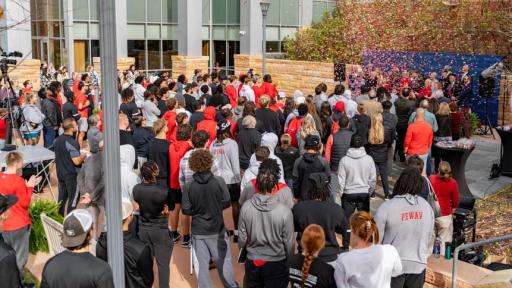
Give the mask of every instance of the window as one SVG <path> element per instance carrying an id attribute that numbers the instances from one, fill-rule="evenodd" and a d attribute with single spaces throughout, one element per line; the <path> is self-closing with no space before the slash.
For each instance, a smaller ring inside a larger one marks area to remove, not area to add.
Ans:
<path id="1" fill-rule="evenodd" d="M 88 1 L 80 0 L 73 0 L 73 16 L 74 20 L 89 20 L 89 5 Z"/>
<path id="2" fill-rule="evenodd" d="M 160 40 L 148 40 L 147 43 L 147 54 L 148 68 L 149 70 L 160 69 L 161 67 L 161 61 L 160 44 Z"/>
<path id="3" fill-rule="evenodd" d="M 127 46 L 128 50 L 128 57 L 132 57 L 135 58 L 135 64 L 138 69 L 146 69 L 146 55 L 145 40 L 128 40 Z"/>
<path id="4" fill-rule="evenodd" d="M 226 24 L 226 0 L 212 0 L 213 18 L 212 20 L 213 24 Z"/>
<path id="5" fill-rule="evenodd" d="M 278 41 L 267 41 L 266 44 L 266 52 L 269 53 L 273 53 L 280 52 L 280 42 Z"/>
<path id="6" fill-rule="evenodd" d="M 281 21 L 281 25 L 285 25 L 298 26 L 299 24 L 299 6 L 298 1 L 291 0 L 281 0 L 281 5 L 280 9 L 281 15 L 280 19 Z"/>
<path id="7" fill-rule="evenodd" d="M 325 13 L 330 11 L 335 7 L 336 3 L 336 1 L 332 0 L 314 0 L 313 3 L 313 22 L 317 22 L 321 20 L 325 14 Z"/>
<path id="8" fill-rule="evenodd" d="M 161 21 L 161 0 L 147 0 L 147 22 L 156 22 L 160 23 Z M 144 0 L 140 0 L 138 1 L 142 1 Z"/>
<path id="9" fill-rule="evenodd" d="M 163 40 L 162 43 L 162 48 L 163 68 L 166 69 L 172 69 L 172 55 L 177 55 L 178 53 L 178 41 L 172 40 Z"/>
<path id="10" fill-rule="evenodd" d="M 127 0 L 127 18 L 129 22 L 145 22 L 146 20 L 146 5 L 145 0 Z"/>
<path id="11" fill-rule="evenodd" d="M 227 0 L 227 24 L 240 24 L 240 1 L 238 0 Z"/>
<path id="12" fill-rule="evenodd" d="M 167 23 L 177 23 L 178 21 L 178 5 L 177 0 L 162 0 L 162 22 Z M 141 1 L 143 0 L 138 0 Z"/>
<path id="13" fill-rule="evenodd" d="M 90 2 L 90 11 L 89 9 L 90 15 L 90 20 L 99 20 L 99 11 L 98 0 L 89 0 Z"/>

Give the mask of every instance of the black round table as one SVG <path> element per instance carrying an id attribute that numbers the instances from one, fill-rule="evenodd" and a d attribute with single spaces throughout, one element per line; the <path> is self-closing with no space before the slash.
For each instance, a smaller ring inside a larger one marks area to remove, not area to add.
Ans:
<path id="1" fill-rule="evenodd" d="M 502 175 L 512 177 L 512 130 L 510 130 L 506 131 L 502 129 L 496 128 L 496 130 L 498 133 L 501 139 L 502 150 L 501 161 L 500 160 L 501 166 L 501 173 Z"/>
<path id="2" fill-rule="evenodd" d="M 466 162 L 468 158 L 474 149 L 474 147 L 469 149 L 441 147 L 435 144 L 434 147 L 441 161 L 445 161 L 449 163 L 451 167 L 453 178 L 458 182 L 459 193 L 461 197 L 474 197 L 470 190 L 466 181 L 465 172 L 465 168 Z"/>

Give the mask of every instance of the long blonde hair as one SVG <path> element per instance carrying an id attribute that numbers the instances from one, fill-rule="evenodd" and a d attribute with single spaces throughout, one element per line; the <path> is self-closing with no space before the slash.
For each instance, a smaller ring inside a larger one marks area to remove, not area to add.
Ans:
<path id="1" fill-rule="evenodd" d="M 312 116 L 308 114 L 308 115 L 305 116 L 301 125 L 300 132 L 301 139 L 305 139 L 306 137 L 307 136 L 313 134 L 317 134 L 318 132 L 316 128 L 315 122 L 313 116 Z"/>
<path id="2" fill-rule="evenodd" d="M 450 108 L 448 103 L 447 103 L 444 102 L 439 105 L 439 108 L 436 114 L 440 116 L 447 116 L 451 114 Z"/>
<path id="3" fill-rule="evenodd" d="M 380 144 L 384 143 L 384 133 L 383 118 L 381 113 L 378 113 L 372 116 L 371 127 L 369 131 L 369 143 L 372 144 Z"/>

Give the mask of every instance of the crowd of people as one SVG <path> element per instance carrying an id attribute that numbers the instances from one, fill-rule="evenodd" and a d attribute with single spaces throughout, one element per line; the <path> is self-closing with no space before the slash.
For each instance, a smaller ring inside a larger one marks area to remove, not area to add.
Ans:
<path id="1" fill-rule="evenodd" d="M 47 78 L 38 94 L 31 91 L 29 81 L 20 92 L 21 129 L 26 145 L 38 145 L 41 135 L 44 146 L 55 151 L 60 207 L 59 213 L 64 216 L 62 245 L 68 249 L 46 262 L 41 287 L 113 287 L 111 271 L 107 264 L 106 193 L 121 193 L 124 241 L 126 287 L 151 287 L 154 282 L 152 263 L 156 261 L 159 287 L 169 287 L 174 280 L 170 277 L 170 264 L 175 244 L 193 251 L 198 287 L 213 287 L 208 267 L 215 266 L 223 287 L 239 287 L 233 269 L 230 245 L 238 245 L 240 252 L 238 262 L 245 264 L 244 287 L 353 287 L 423 287 L 427 262 L 435 239 L 450 243 L 453 231 L 452 214 L 458 203 L 458 188 L 449 163 L 440 161 L 432 148 L 435 142 L 471 136 L 466 124 L 472 97 L 469 66 L 465 65 L 459 77 L 446 66 L 439 77 L 433 72 L 425 78 L 415 71 L 404 71 L 395 66 L 388 72 L 369 64 L 360 71 L 351 71 L 347 84 L 338 84 L 329 96 L 327 85 L 320 83 L 311 96 L 297 90 L 288 97 L 278 90 L 270 75 L 245 74 L 238 77 L 215 72 L 208 74 L 196 69 L 191 80 L 181 74 L 174 82 L 165 71 L 147 79 L 132 66 L 118 78 L 121 188 L 116 191 L 105 191 L 102 111 L 97 76 L 93 68 L 70 79 L 63 68 L 53 75 L 42 65 L 41 77 Z M 0 248 L 15 256 L 16 266 L 10 268 L 13 287 L 18 287 L 13 275 L 20 275 L 27 261 L 30 224 L 28 209 L 33 189 L 42 179 L 33 177 L 26 181 L 19 176 L 24 156 L 12 151 L 7 157 L 7 170 L 0 174 L 1 229 Z M 377 197 L 377 179 L 381 181 L 384 202 L 374 216 L 370 214 L 371 201 Z M 389 182 L 394 160 L 404 167 L 392 190 Z M 13 257 L 0 258 L 0 278 L 5 272 Z M 233 226 L 227 224 L 223 211 L 230 207 Z M 431 198 L 440 203 L 441 211 L 433 207 Z"/>

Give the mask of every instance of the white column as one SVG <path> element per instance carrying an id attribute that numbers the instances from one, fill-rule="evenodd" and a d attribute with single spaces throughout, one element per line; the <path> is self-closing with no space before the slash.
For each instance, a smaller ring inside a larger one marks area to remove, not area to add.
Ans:
<path id="1" fill-rule="evenodd" d="M 313 20 L 313 0 L 299 0 L 300 8 L 300 12 L 299 10 L 300 15 L 300 19 L 299 23 L 301 27 L 306 27 L 311 25 Z"/>
<path id="2" fill-rule="evenodd" d="M 4 15 L 0 22 L 0 27 L 6 27 L 13 26 L 7 30 L 0 33 L 0 46 L 7 52 L 19 51 L 19 52 L 23 53 L 24 58 L 28 59 L 32 59 L 31 28 L 30 17 L 31 19 L 30 10 L 30 1 L 8 0 L 0 0 L 0 4 L 4 11 Z"/>
<path id="3" fill-rule="evenodd" d="M 127 0 L 115 0 L 116 12 L 116 35 L 117 53 L 117 57 L 128 57 L 127 44 Z M 104 1 L 100 0 L 98 1 Z"/>
<path id="4" fill-rule="evenodd" d="M 240 29 L 241 33 L 240 38 L 240 54 L 247 55 L 262 55 L 262 14 L 259 0 L 250 0 L 248 1 L 241 1 L 240 6 Z"/>
<path id="5" fill-rule="evenodd" d="M 202 56 L 202 0 L 178 0 L 178 10 L 179 14 L 178 21 L 178 54 L 184 56 Z"/>
<path id="6" fill-rule="evenodd" d="M 65 46 L 67 52 L 67 67 L 69 72 L 75 72 L 74 61 L 74 47 L 73 24 L 73 0 L 63 0 L 64 24 Z"/>

